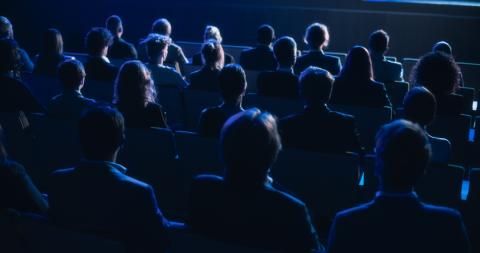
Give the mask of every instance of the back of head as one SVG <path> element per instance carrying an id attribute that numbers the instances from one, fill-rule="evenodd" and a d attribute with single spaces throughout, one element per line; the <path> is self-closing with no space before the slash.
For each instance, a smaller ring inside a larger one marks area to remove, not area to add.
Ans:
<path id="1" fill-rule="evenodd" d="M 411 83 L 419 84 L 428 88 L 436 96 L 446 95 L 455 91 L 459 84 L 459 68 L 452 57 L 446 54 L 439 52 L 429 53 L 423 56 L 417 63 L 413 69 L 411 79 Z"/>
<path id="2" fill-rule="evenodd" d="M 435 97 L 429 90 L 424 87 L 419 86 L 411 89 L 406 95 L 403 103 L 404 107 L 404 111 L 406 119 L 416 123 L 423 127 L 429 125 L 433 120 L 435 116 L 436 108 L 436 101 Z"/>
<path id="3" fill-rule="evenodd" d="M 155 20 L 153 24 L 152 25 L 152 33 L 155 33 L 166 36 L 170 36 L 172 31 L 172 28 L 170 23 L 167 19 L 163 18 L 161 18 L 156 20 Z"/>
<path id="4" fill-rule="evenodd" d="M 154 102 L 156 98 L 156 92 L 155 87 L 151 78 L 150 73 L 146 67 L 142 62 L 135 60 L 125 62 L 121 67 L 118 73 L 115 84 L 115 102 L 121 106 L 145 106 L 149 102 Z"/>
<path id="5" fill-rule="evenodd" d="M 87 33 L 85 41 L 86 49 L 88 54 L 92 56 L 102 56 L 102 54 L 105 48 L 111 45 L 113 41 L 113 37 L 112 35 L 107 29 L 99 27 L 94 27 L 96 28 L 93 28 Z"/>
<path id="6" fill-rule="evenodd" d="M 204 41 L 214 40 L 221 44 L 223 40 L 220 30 L 218 27 L 210 25 L 207 25 L 204 32 Z"/>
<path id="7" fill-rule="evenodd" d="M 322 49 L 328 46 L 329 41 L 330 37 L 329 33 L 328 28 L 326 25 L 318 23 L 314 23 L 307 27 L 305 34 L 305 38 L 304 36 L 305 43 L 309 45 L 311 49 Z"/>
<path id="8" fill-rule="evenodd" d="M 106 29 L 108 29 L 112 35 L 116 36 L 120 35 L 123 31 L 123 26 L 122 21 L 120 17 L 116 15 L 111 15 L 113 16 L 108 17 L 106 21 Z"/>
<path id="9" fill-rule="evenodd" d="M 59 30 L 51 28 L 46 31 L 44 35 L 43 54 L 48 55 L 62 55 L 63 53 L 63 40 L 62 35 Z"/>
<path id="10" fill-rule="evenodd" d="M 452 55 L 453 51 L 451 46 L 448 42 L 444 41 L 440 41 L 433 45 L 432 52 L 440 52 L 444 53 L 448 55 Z"/>
<path id="11" fill-rule="evenodd" d="M 0 39 L 13 39 L 13 27 L 10 21 L 6 17 L 2 16 L 0 16 Z"/>
<path id="12" fill-rule="evenodd" d="M 202 56 L 205 62 L 205 65 L 212 67 L 221 68 L 223 67 L 224 59 L 224 53 L 222 45 L 218 41 L 214 40 L 209 40 L 203 44 L 202 49 Z"/>
<path id="13" fill-rule="evenodd" d="M 334 79 L 332 75 L 327 71 L 323 69 L 316 67 L 310 66 L 301 73 L 299 82 L 300 88 L 300 92 L 302 96 L 306 101 L 309 106 L 321 105 L 326 104 L 330 100 Z"/>
<path id="14" fill-rule="evenodd" d="M 354 46 L 349 52 L 346 59 L 345 64 L 340 73 L 339 78 L 343 78 L 351 80 L 363 81 L 368 80 L 373 80 L 373 75 L 372 64 L 369 52 L 365 47 L 359 46 Z"/>
<path id="15" fill-rule="evenodd" d="M 270 113 L 263 113 L 257 109 L 250 109 L 232 116 L 224 125 L 220 136 L 221 150 L 224 164 L 226 168 L 226 180 L 236 185 L 249 186 L 260 186 L 265 183 L 269 169 L 273 164 L 281 148 L 281 143 L 275 118 Z"/>
<path id="16" fill-rule="evenodd" d="M 83 64 L 79 61 L 70 59 L 63 62 L 59 64 L 58 71 L 58 75 L 60 82 L 62 85 L 64 90 L 68 91 L 75 90 L 79 90 L 84 83 L 85 77 L 86 76 Z"/>
<path id="17" fill-rule="evenodd" d="M 104 160 L 112 156 L 121 146 L 124 140 L 124 120 L 122 115 L 116 110 L 109 107 L 103 107 L 99 108 L 94 108 L 86 112 L 79 121 L 79 134 L 82 151 L 86 159 L 93 160 Z"/>
<path id="18" fill-rule="evenodd" d="M 246 87 L 247 85 L 245 72 L 241 66 L 237 64 L 229 64 L 224 67 L 221 71 L 219 77 L 220 92 L 225 102 L 234 102 L 238 101 L 241 96 L 245 93 Z"/>
<path id="19" fill-rule="evenodd" d="M 257 31 L 257 42 L 262 45 L 270 45 L 273 41 L 275 38 L 275 32 L 273 27 L 269 25 L 265 24 L 264 24 L 260 26 Z"/>
<path id="20" fill-rule="evenodd" d="M 274 53 L 276 58 L 278 62 L 281 67 L 291 67 L 295 64 L 296 60 L 297 52 L 297 45 L 294 39 L 290 37 L 286 36 L 279 38 L 274 44 Z"/>
<path id="21" fill-rule="evenodd" d="M 168 47 L 171 43 L 171 39 L 167 36 L 154 33 L 151 33 L 142 43 L 142 44 L 146 44 L 147 48 L 147 53 L 150 60 L 155 60 L 164 55 L 165 54 Z"/>
<path id="22" fill-rule="evenodd" d="M 430 158 L 431 150 L 429 141 L 427 136 L 423 129 L 418 125 L 409 121 L 403 120 L 397 120 L 383 126 L 379 131 L 376 137 L 376 174 L 380 181 L 381 190 L 395 192 L 403 192 L 412 190 L 419 178 L 424 174 Z"/>
<path id="23" fill-rule="evenodd" d="M 0 39 L 0 73 L 4 72 L 15 71 L 19 69 L 19 65 L 20 57 L 18 52 L 19 48 L 17 42 L 11 39 Z"/>
<path id="24" fill-rule="evenodd" d="M 368 44 L 370 51 L 370 52 L 382 55 L 388 50 L 389 46 L 389 35 L 383 30 L 378 30 L 371 33 Z"/>

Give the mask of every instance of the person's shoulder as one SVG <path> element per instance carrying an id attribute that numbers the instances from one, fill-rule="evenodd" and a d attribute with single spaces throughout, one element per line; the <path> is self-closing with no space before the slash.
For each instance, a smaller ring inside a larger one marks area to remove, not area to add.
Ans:
<path id="1" fill-rule="evenodd" d="M 333 63 L 337 63 L 340 62 L 340 58 L 336 56 L 324 54 L 324 59 L 329 62 Z"/>
<path id="2" fill-rule="evenodd" d="M 176 51 L 182 50 L 180 49 L 182 48 L 178 45 L 172 42 L 169 46 L 171 48 L 175 50 Z"/>
<path id="3" fill-rule="evenodd" d="M 339 121 L 342 121 L 347 123 L 351 123 L 355 122 L 355 117 L 352 115 L 337 111 L 331 110 L 329 113 L 329 115 L 330 117 L 335 119 Z"/>
<path id="4" fill-rule="evenodd" d="M 300 113 L 296 114 L 292 114 L 284 117 L 279 120 L 279 127 L 282 128 L 287 128 L 293 125 L 295 125 L 299 123 L 299 121 L 303 121 L 305 117 L 304 113 Z"/>
<path id="5" fill-rule="evenodd" d="M 451 143 L 448 139 L 440 137 L 434 136 L 429 136 L 430 141 L 433 145 L 435 142 L 435 144 L 440 145 L 451 146 Z"/>
<path id="6" fill-rule="evenodd" d="M 277 189 L 273 187 L 268 186 L 264 188 L 266 189 L 266 191 L 270 196 L 271 200 L 276 202 L 279 206 L 280 205 L 292 208 L 299 208 L 303 210 L 307 209 L 306 208 L 306 204 L 302 201 L 296 197 L 286 192 Z"/>
<path id="7" fill-rule="evenodd" d="M 75 169 L 76 168 L 66 168 L 64 169 L 60 169 L 56 170 L 51 173 L 51 177 L 55 178 L 58 177 L 62 177 L 70 175 L 74 173 Z"/>
<path id="8" fill-rule="evenodd" d="M 454 209 L 448 207 L 432 205 L 430 204 L 422 203 L 422 209 L 428 216 L 433 218 L 434 217 L 438 218 L 441 220 L 461 220 L 461 216 L 460 212 Z"/>
<path id="9" fill-rule="evenodd" d="M 359 217 L 361 217 L 369 213 L 371 206 L 373 202 L 369 202 L 367 203 L 361 204 L 357 206 L 341 211 L 337 213 L 335 219 L 338 220 L 355 219 Z"/>
<path id="10" fill-rule="evenodd" d="M 0 165 L 2 168 L 7 170 L 13 174 L 19 175 L 20 174 L 25 174 L 26 172 L 26 168 L 25 170 L 24 166 L 17 162 L 10 160 L 6 160 L 2 162 L 1 161 Z"/>

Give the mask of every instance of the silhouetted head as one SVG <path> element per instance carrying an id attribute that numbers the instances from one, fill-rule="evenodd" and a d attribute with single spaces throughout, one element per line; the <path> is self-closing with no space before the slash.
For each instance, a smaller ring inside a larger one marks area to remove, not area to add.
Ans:
<path id="1" fill-rule="evenodd" d="M 13 26 L 9 19 L 3 16 L 0 16 L 0 39 L 13 39 L 14 37 Z"/>
<path id="2" fill-rule="evenodd" d="M 330 37 L 329 33 L 328 28 L 326 25 L 319 23 L 314 23 L 307 27 L 305 34 L 304 40 L 306 44 L 308 44 L 311 49 L 319 50 L 327 47 L 329 43 Z"/>
<path id="3" fill-rule="evenodd" d="M 419 60 L 413 69 L 411 79 L 411 83 L 413 83 L 425 86 L 429 90 L 436 96 L 446 95 L 455 91 L 459 84 L 459 68 L 452 57 L 446 54 L 439 52 L 434 53 L 428 53 Z"/>
<path id="4" fill-rule="evenodd" d="M 152 25 L 152 33 L 156 33 L 162 35 L 170 37 L 172 32 L 172 27 L 170 23 L 167 19 L 163 18 L 161 18 L 154 21 L 154 23 Z"/>
<path id="5" fill-rule="evenodd" d="M 69 60 L 65 61 L 61 63 L 58 68 L 58 74 L 59 80 L 64 90 L 64 91 L 68 91 L 81 90 L 85 82 L 85 76 L 86 76 L 83 64 L 79 60 Z"/>
<path id="6" fill-rule="evenodd" d="M 215 68 L 219 69 L 223 68 L 224 62 L 224 53 L 222 45 L 218 41 L 214 40 L 209 40 L 203 44 L 201 53 L 205 63 L 205 65 L 211 68 Z"/>
<path id="7" fill-rule="evenodd" d="M 136 59 L 132 61 L 128 61 L 122 65 L 117 75 L 115 86 L 115 101 L 118 105 L 123 106 L 145 107 L 148 102 L 155 102 L 156 96 L 156 92 L 154 84 L 150 76 L 150 73 L 144 64 Z"/>
<path id="8" fill-rule="evenodd" d="M 269 170 L 276 159 L 281 147 L 281 142 L 277 127 L 277 123 L 274 117 L 268 113 L 263 113 L 259 110 L 255 108 L 241 112 L 231 117 L 222 128 L 220 140 L 223 160 L 226 170 L 225 172 L 227 181 L 233 184 L 241 186 L 262 186 L 266 181 Z"/>
<path id="9" fill-rule="evenodd" d="M 354 46 L 349 52 L 347 56 L 345 64 L 342 69 L 339 77 L 351 80 L 363 81 L 366 80 L 372 80 L 373 78 L 372 62 L 371 61 L 370 55 L 367 49 L 361 46 Z"/>
<path id="10" fill-rule="evenodd" d="M 124 132 L 124 119 L 121 113 L 114 109 L 109 107 L 100 107 L 98 108 L 94 108 L 86 111 L 79 121 L 79 133 L 81 148 L 86 159 L 91 160 L 105 161 L 113 160 L 114 162 L 116 154 L 122 145 L 125 139 Z"/>
<path id="11" fill-rule="evenodd" d="M 221 35 L 221 33 L 218 27 L 210 25 L 207 25 L 204 32 L 204 42 L 211 41 L 209 40 L 214 40 L 218 42 L 218 43 L 222 43 L 223 39 Z"/>
<path id="12" fill-rule="evenodd" d="M 63 53 L 63 39 L 62 35 L 59 30 L 55 29 L 52 28 L 47 30 L 44 35 L 43 54 L 46 55 L 62 55 Z"/>
<path id="13" fill-rule="evenodd" d="M 388 51 L 389 47 L 389 42 L 390 38 L 386 31 L 382 30 L 378 30 L 373 32 L 370 36 L 368 45 L 371 53 L 380 54 L 378 55 L 383 55 Z"/>
<path id="14" fill-rule="evenodd" d="M 107 29 L 99 27 L 95 27 L 90 30 L 87 34 L 85 41 L 87 53 L 92 56 L 100 57 L 102 56 L 106 56 L 108 52 L 108 47 L 112 44 L 113 40 L 113 36 L 112 35 Z"/>
<path id="15" fill-rule="evenodd" d="M 219 77 L 220 92 L 224 101 L 227 103 L 234 104 L 241 102 L 241 98 L 245 93 L 247 85 L 245 72 L 241 66 L 237 64 L 229 64 L 224 67 L 221 71 Z"/>
<path id="16" fill-rule="evenodd" d="M 424 87 L 419 86 L 411 89 L 406 95 L 403 103 L 404 109 L 405 118 L 411 121 L 419 124 L 420 126 L 425 127 L 430 124 L 433 120 L 435 116 L 436 110 L 436 101 L 435 97 L 429 90 Z"/>
<path id="17" fill-rule="evenodd" d="M 123 26 L 122 21 L 120 17 L 116 15 L 112 15 L 106 19 L 106 29 L 108 29 L 112 35 L 118 38 L 119 38 L 122 36 L 123 32 Z"/>
<path id="18" fill-rule="evenodd" d="M 19 49 L 18 45 L 15 40 L 9 39 L 0 39 L 0 73 L 3 73 L 13 71 L 17 71 L 19 68 L 20 58 L 19 53 Z"/>
<path id="19" fill-rule="evenodd" d="M 275 38 L 275 32 L 273 27 L 267 24 L 264 24 L 260 26 L 257 31 L 257 42 L 262 45 L 271 45 Z"/>
<path id="20" fill-rule="evenodd" d="M 301 73 L 299 80 L 300 89 L 300 93 L 305 100 L 308 106 L 315 106 L 327 104 L 330 99 L 334 80 L 332 75 L 327 71 L 323 69 L 316 67 L 310 66 Z"/>
<path id="21" fill-rule="evenodd" d="M 164 60 L 167 58 L 168 52 L 168 47 L 171 43 L 171 39 L 168 36 L 152 33 L 142 43 L 146 44 L 147 48 L 147 53 L 151 63 L 159 64 L 163 64 Z"/>
<path id="22" fill-rule="evenodd" d="M 295 64 L 297 55 L 297 45 L 295 41 L 292 37 L 285 36 L 280 38 L 274 43 L 274 51 L 275 57 L 281 67 L 286 68 L 291 68 Z"/>
<path id="23" fill-rule="evenodd" d="M 453 51 L 451 46 L 448 42 L 444 41 L 440 41 L 433 45 L 432 52 L 440 52 L 444 53 L 448 55 L 453 55 Z"/>
<path id="24" fill-rule="evenodd" d="M 391 192 L 404 192 L 411 191 L 420 177 L 424 174 L 430 158 L 431 152 L 430 144 L 427 136 L 424 130 L 418 125 L 406 120 L 397 120 L 383 126 L 379 131 L 376 137 L 376 146 L 375 150 L 376 156 L 376 174 L 379 179 L 380 186 L 380 190 Z"/>

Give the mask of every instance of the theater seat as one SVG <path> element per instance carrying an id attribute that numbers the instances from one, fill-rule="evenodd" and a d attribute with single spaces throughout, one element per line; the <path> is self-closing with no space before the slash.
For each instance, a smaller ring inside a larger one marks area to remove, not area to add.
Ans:
<path id="1" fill-rule="evenodd" d="M 394 82 L 388 83 L 388 81 L 385 85 L 386 90 L 391 102 L 393 107 L 395 108 L 399 108 L 403 106 L 403 101 L 406 94 L 409 90 L 409 83 L 405 82 Z"/>
<path id="2" fill-rule="evenodd" d="M 186 89 L 184 92 L 185 106 L 185 130 L 196 131 L 197 129 L 200 116 L 201 113 L 205 108 L 219 105 L 222 101 L 220 94 L 216 92 L 213 92 L 197 90 Z"/>
<path id="3" fill-rule="evenodd" d="M 36 99 L 45 107 L 48 105 L 51 98 L 61 93 L 62 92 L 62 88 L 57 78 L 49 76 L 42 76 L 26 73 L 22 73 L 22 79 L 25 84 L 29 89 Z"/>
<path id="4" fill-rule="evenodd" d="M 171 128 L 176 129 L 182 127 L 184 123 L 184 106 L 183 94 L 178 87 L 171 87 L 165 86 L 157 88 L 158 95 L 157 99 L 166 113 L 167 123 Z"/>
<path id="5" fill-rule="evenodd" d="M 279 118 L 285 117 L 292 114 L 296 114 L 302 112 L 304 108 L 304 103 L 300 100 L 293 100 L 281 98 L 276 98 L 270 97 L 260 96 L 256 94 L 247 94 L 244 99 L 244 109 L 256 107 L 260 109 L 260 110 L 269 112 L 273 114 Z"/>
<path id="6" fill-rule="evenodd" d="M 260 71 L 245 70 L 247 84 L 247 88 L 246 92 L 249 93 L 256 93 L 257 91 L 257 83 L 258 75 L 262 72 Z"/>
<path id="7" fill-rule="evenodd" d="M 86 80 L 85 85 L 82 91 L 82 92 L 85 97 L 94 99 L 101 102 L 108 103 L 112 103 L 114 96 L 114 84 L 113 82 L 109 82 L 93 80 Z"/>

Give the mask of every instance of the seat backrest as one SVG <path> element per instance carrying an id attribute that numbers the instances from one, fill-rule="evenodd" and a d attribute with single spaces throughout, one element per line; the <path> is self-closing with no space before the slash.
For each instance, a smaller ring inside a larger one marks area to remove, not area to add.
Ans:
<path id="1" fill-rule="evenodd" d="M 114 96 L 114 84 L 113 82 L 109 82 L 93 80 L 86 80 L 85 86 L 84 87 L 82 91 L 85 97 L 91 98 L 96 100 L 99 101 L 107 103 L 112 103 Z"/>
<path id="2" fill-rule="evenodd" d="M 465 87 L 461 87 L 456 90 L 456 93 L 462 95 L 464 98 L 465 104 L 464 113 L 470 114 L 473 110 L 473 103 L 475 99 L 475 89 L 473 88 Z"/>
<path id="3" fill-rule="evenodd" d="M 26 73 L 22 73 L 22 79 L 25 84 L 29 89 L 36 99 L 45 107 L 48 105 L 51 98 L 61 93 L 62 89 L 60 84 L 57 78 L 49 76 L 42 76 Z"/>
<path id="4" fill-rule="evenodd" d="M 342 66 L 345 64 L 346 56 L 347 58 L 347 53 L 335 52 L 330 51 L 326 51 L 325 54 L 328 55 L 332 56 L 339 57 L 341 62 Z"/>
<path id="5" fill-rule="evenodd" d="M 11 113 L 7 112 L 0 112 L 0 124 L 3 130 L 4 137 L 3 141 L 9 156 L 13 160 L 19 162 L 28 168 L 33 165 L 32 161 L 33 147 L 33 136 L 31 130 L 30 120 L 29 120 L 27 115 L 22 112 L 15 112 Z"/>
<path id="6" fill-rule="evenodd" d="M 257 82 L 258 76 L 261 72 L 262 71 L 245 70 L 246 77 L 247 83 L 247 88 L 246 92 L 249 93 L 256 93 L 257 91 Z"/>
<path id="7" fill-rule="evenodd" d="M 199 65 L 184 64 L 186 65 L 183 65 L 183 72 L 184 76 L 188 77 L 191 73 L 201 69 L 203 67 Z"/>
<path id="8" fill-rule="evenodd" d="M 480 209 L 480 169 L 473 169 L 470 171 L 469 182 L 469 189 L 468 196 L 467 200 L 474 206 L 476 206 L 479 211 Z"/>
<path id="9" fill-rule="evenodd" d="M 314 219 L 321 217 L 332 217 L 338 211 L 354 206 L 357 192 L 358 178 L 358 157 L 355 155 L 347 155 L 325 154 L 300 150 L 290 149 L 286 149 L 281 151 L 278 158 L 271 171 L 274 183 L 278 188 L 291 193 L 306 203 L 313 214 Z"/>
<path id="10" fill-rule="evenodd" d="M 385 83 L 385 87 L 393 107 L 396 108 L 402 107 L 404 98 L 409 89 L 409 83 L 405 82 L 394 82 L 390 83 Z"/>
<path id="11" fill-rule="evenodd" d="M 457 62 L 458 66 L 460 67 L 464 83 L 465 86 L 473 88 L 478 89 L 480 88 L 480 64 L 476 63 L 471 63 Z"/>
<path id="12" fill-rule="evenodd" d="M 297 100 L 281 98 L 267 97 L 251 93 L 246 95 L 244 101 L 244 108 L 251 108 L 256 107 L 263 111 L 267 111 L 271 113 L 280 118 L 293 114 L 299 113 L 303 111 L 304 105 L 303 100 Z"/>
<path id="13" fill-rule="evenodd" d="M 234 57 L 235 62 L 238 63 L 239 63 L 240 59 L 240 56 L 242 52 L 243 51 L 250 48 L 251 47 L 236 45 L 223 45 L 223 47 L 224 51 Z"/>
<path id="14" fill-rule="evenodd" d="M 183 94 L 178 87 L 171 87 L 163 86 L 157 88 L 157 99 L 166 113 L 167 121 L 169 126 L 174 129 L 178 128 L 182 126 L 184 121 L 184 111 Z"/>
<path id="15" fill-rule="evenodd" d="M 67 56 L 72 57 L 81 62 L 84 64 L 85 64 L 88 58 L 88 54 L 83 53 L 69 52 L 65 52 L 64 55 Z"/>
<path id="16" fill-rule="evenodd" d="M 219 105 L 222 101 L 220 94 L 218 92 L 214 92 L 197 90 L 186 89 L 184 92 L 185 108 L 185 129 L 188 130 L 196 131 L 197 129 L 200 116 L 201 113 L 205 108 Z"/>
<path id="17" fill-rule="evenodd" d="M 175 45 L 176 44 L 182 48 L 182 50 L 187 58 L 191 58 L 197 53 L 201 51 L 202 43 L 193 42 L 181 41 L 175 41 Z"/>
<path id="18" fill-rule="evenodd" d="M 418 59 L 416 58 L 403 58 L 402 61 L 403 68 L 404 72 L 404 76 L 405 80 L 410 80 L 411 73 L 414 67 L 418 61 Z"/>

